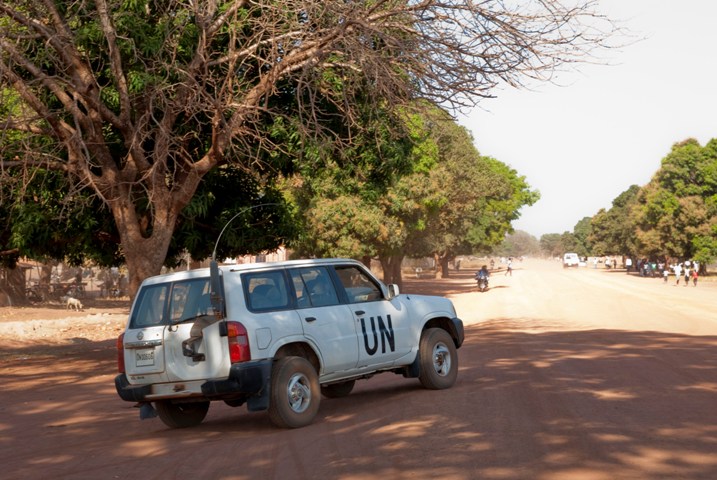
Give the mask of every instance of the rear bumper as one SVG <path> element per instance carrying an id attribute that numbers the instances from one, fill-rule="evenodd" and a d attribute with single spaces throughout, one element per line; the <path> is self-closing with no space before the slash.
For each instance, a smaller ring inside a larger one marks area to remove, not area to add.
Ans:
<path id="1" fill-rule="evenodd" d="M 209 380 L 202 385 L 202 392 L 208 399 L 221 399 L 228 397 L 239 395 L 248 396 L 262 394 L 268 387 L 270 381 L 272 362 L 271 358 L 262 360 L 238 363 L 232 365 L 227 379 L 219 380 Z"/>
<path id="2" fill-rule="evenodd" d="M 266 359 L 239 363 L 231 365 L 229 375 L 226 379 L 205 381 L 201 386 L 201 394 L 209 400 L 249 399 L 250 410 L 258 410 L 265 409 L 264 404 L 268 405 L 268 396 L 272 363 L 272 359 Z M 133 402 L 148 402 L 157 400 L 158 395 L 153 393 L 153 388 L 152 384 L 144 385 L 130 385 L 125 373 L 121 373 L 115 377 L 115 384 L 118 394 L 123 400 Z M 174 395 L 170 395 L 166 398 L 176 397 Z"/>
<path id="3" fill-rule="evenodd" d="M 130 385 L 125 373 L 121 373 L 115 377 L 115 386 L 119 395 L 122 400 L 133 402 L 143 402 L 146 396 L 151 394 L 152 390 L 151 385 Z"/>

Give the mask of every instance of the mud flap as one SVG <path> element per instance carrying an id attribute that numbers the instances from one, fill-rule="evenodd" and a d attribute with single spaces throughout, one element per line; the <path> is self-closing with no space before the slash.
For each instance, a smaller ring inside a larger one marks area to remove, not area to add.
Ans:
<path id="1" fill-rule="evenodd" d="M 249 397 L 247 400 L 247 410 L 251 412 L 267 410 L 269 408 L 270 398 L 270 382 L 267 382 L 261 393 L 256 396 Z"/>
<path id="2" fill-rule="evenodd" d="M 417 353 L 415 360 L 411 364 L 404 367 L 403 374 L 404 378 L 418 378 L 420 374 L 420 365 L 419 356 Z"/>
<path id="3" fill-rule="evenodd" d="M 140 410 L 140 419 L 142 420 L 149 419 L 157 417 L 157 413 L 153 406 L 150 402 L 142 402 L 136 405 Z"/>

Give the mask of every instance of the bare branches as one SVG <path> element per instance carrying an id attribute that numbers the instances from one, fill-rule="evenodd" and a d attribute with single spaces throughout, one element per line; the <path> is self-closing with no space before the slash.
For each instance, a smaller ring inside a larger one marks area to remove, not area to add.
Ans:
<path id="1" fill-rule="evenodd" d="M 3 47 L 17 67 L 6 64 L 4 79 L 18 78 L 27 73 L 44 84 L 76 120 L 53 125 L 56 132 L 80 124 L 83 138 L 106 121 L 121 133 L 127 153 L 119 165 L 131 166 L 139 175 L 176 155 L 183 164 L 196 165 L 201 175 L 225 159 L 228 149 L 261 140 L 251 125 L 260 113 L 283 114 L 284 110 L 269 105 L 278 88 L 291 88 L 307 119 L 318 119 L 319 98 L 330 103 L 348 119 L 354 118 L 355 96 L 369 88 L 373 93 L 368 98 L 384 105 L 400 105 L 420 97 L 450 108 L 472 107 L 501 83 L 520 87 L 533 80 L 550 80 L 558 69 L 591 59 L 594 51 L 606 46 L 615 25 L 596 12 L 594 0 L 569 4 L 556 0 L 537 0 L 514 5 L 500 0 L 471 1 L 448 0 L 345 2 L 311 0 L 203 2 L 176 0 L 161 6 L 148 2 L 143 13 L 149 20 L 137 27 L 156 31 L 128 31 L 130 13 L 113 0 L 96 0 L 57 9 L 51 0 L 27 3 L 28 17 L 13 3 L 0 1 L 0 13 L 17 26 L 3 28 Z M 177 138 L 177 121 L 210 122 L 212 144 L 198 156 L 189 152 Z M 38 34 L 49 48 L 50 71 L 35 65 L 36 52 L 23 56 L 22 47 L 35 48 L 19 35 L 24 31 Z M 100 45 L 84 45 L 73 25 L 85 25 L 90 32 L 94 16 L 102 36 Z M 51 111 L 35 102 L 35 107 L 49 121 Z M 114 105 L 99 99 L 108 94 L 115 95 Z M 111 75 L 96 70 L 92 65 L 107 66 Z M 57 138 L 66 142 L 73 134 L 68 130 Z M 147 140 L 157 145 L 155 151 L 146 151 Z M 136 82 L 145 77 L 142 91 Z M 321 126 L 306 124 L 307 131 Z"/>

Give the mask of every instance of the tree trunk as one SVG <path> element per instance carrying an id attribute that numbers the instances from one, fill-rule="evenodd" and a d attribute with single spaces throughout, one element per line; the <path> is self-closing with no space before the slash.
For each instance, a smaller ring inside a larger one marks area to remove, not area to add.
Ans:
<path id="1" fill-rule="evenodd" d="M 164 231 L 155 230 L 150 238 L 136 238 L 132 236 L 122 240 L 122 245 L 126 246 L 125 257 L 126 264 L 128 271 L 128 294 L 133 301 L 142 281 L 149 277 L 159 274 L 166 258 L 166 256 L 173 233 L 173 229 L 167 229 Z"/>
<path id="2" fill-rule="evenodd" d="M 378 256 L 383 270 L 383 281 L 387 284 L 394 284 L 398 285 L 400 290 L 402 287 L 402 276 L 401 267 L 404 256 L 402 255 L 391 255 L 387 256 Z"/>
<path id="3" fill-rule="evenodd" d="M 25 292 L 26 286 L 25 269 L 18 266 L 11 269 L 5 269 L 6 279 L 7 280 L 6 285 L 0 287 L 0 292 L 4 291 L 8 298 L 10 305 L 25 304 L 27 301 Z"/>
<path id="4" fill-rule="evenodd" d="M 450 257 L 446 255 L 446 256 L 441 257 L 440 261 L 441 271 L 441 277 L 444 278 L 449 278 L 450 276 L 450 269 L 449 265 L 450 261 Z"/>
<path id="5" fill-rule="evenodd" d="M 434 260 L 437 266 L 439 265 L 441 269 L 441 278 L 450 278 L 450 270 L 449 263 L 454 257 L 446 253 L 441 254 L 437 253 L 434 253 Z"/>
<path id="6" fill-rule="evenodd" d="M 361 261 L 366 267 L 370 269 L 371 267 L 371 263 L 372 257 L 367 255 L 362 257 Z"/>
<path id="7" fill-rule="evenodd" d="M 128 200 L 119 199 L 111 204 L 112 211 L 118 230 L 128 272 L 128 296 L 133 300 L 143 280 L 151 276 L 159 274 L 166 259 L 166 255 L 172 238 L 177 217 L 180 209 L 172 205 L 169 195 L 161 201 L 155 201 L 152 219 L 151 234 L 146 235 L 147 228 L 142 228 L 142 220 L 137 216 L 134 205 Z"/>

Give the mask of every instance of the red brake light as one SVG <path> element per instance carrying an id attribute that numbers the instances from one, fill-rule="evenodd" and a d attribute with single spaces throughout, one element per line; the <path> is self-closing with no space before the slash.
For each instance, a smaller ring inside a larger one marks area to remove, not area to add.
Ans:
<path id="1" fill-rule="evenodd" d="M 248 333 L 245 327 L 241 323 L 237 322 L 227 321 L 227 333 L 230 357 L 230 362 L 234 363 L 251 360 L 250 348 L 248 340 Z"/>
<path id="2" fill-rule="evenodd" d="M 122 333 L 118 338 L 116 343 L 117 349 L 117 357 L 118 373 L 125 373 L 124 350 L 123 341 L 125 333 Z"/>

